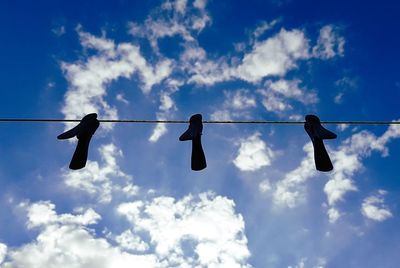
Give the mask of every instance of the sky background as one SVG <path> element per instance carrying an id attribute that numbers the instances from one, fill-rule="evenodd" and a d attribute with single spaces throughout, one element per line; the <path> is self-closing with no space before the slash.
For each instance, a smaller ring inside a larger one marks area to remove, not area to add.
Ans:
<path id="1" fill-rule="evenodd" d="M 339 137 L 325 142 L 334 166 L 333 172 L 323 173 L 315 171 L 312 145 L 302 125 L 204 125 L 202 140 L 208 166 L 201 172 L 190 171 L 191 142 L 181 142 L 177 139 L 187 128 L 187 124 L 102 124 L 92 139 L 87 167 L 76 172 L 67 169 L 75 147 L 75 141 L 59 141 L 55 137 L 75 124 L 51 123 L 0 123 L 0 267 L 119 267 L 398 267 L 400 245 L 399 218 L 400 187 L 398 171 L 400 155 L 400 128 L 395 126 L 325 125 Z M 188 120 L 191 115 L 201 113 L 204 120 L 303 120 L 306 114 L 317 114 L 323 121 L 350 120 L 399 120 L 400 77 L 398 73 L 400 60 L 399 5 L 396 1 L 303 1 L 287 0 L 209 1 L 205 0 L 147 1 L 13 1 L 0 1 L 0 91 L 0 118 L 57 118 L 80 119 L 88 113 L 97 112 L 99 119 L 151 119 Z"/>

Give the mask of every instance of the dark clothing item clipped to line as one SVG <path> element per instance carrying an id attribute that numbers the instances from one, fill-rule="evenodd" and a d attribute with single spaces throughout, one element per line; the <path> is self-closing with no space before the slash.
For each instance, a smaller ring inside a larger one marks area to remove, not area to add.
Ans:
<path id="1" fill-rule="evenodd" d="M 93 113 L 85 116 L 77 126 L 61 134 L 56 138 L 61 139 L 68 139 L 72 138 L 76 136 L 78 140 L 78 143 L 70 163 L 69 168 L 73 170 L 77 170 L 85 167 L 87 160 L 89 145 L 91 139 L 93 135 L 101 123 L 97 120 L 97 113 Z"/>
<path id="2" fill-rule="evenodd" d="M 206 163 L 205 155 L 202 146 L 201 141 L 201 137 L 203 128 L 202 119 L 202 114 L 196 114 L 192 116 L 191 115 L 189 127 L 179 138 L 180 141 L 192 140 L 192 146 L 191 165 L 191 169 L 197 171 L 201 170 L 206 168 L 207 164 Z"/>
<path id="3" fill-rule="evenodd" d="M 314 149 L 314 157 L 316 168 L 317 170 L 326 172 L 332 170 L 333 166 L 330 159 L 323 142 L 324 139 L 334 139 L 338 136 L 336 134 L 326 129 L 321 125 L 320 120 L 317 116 L 313 115 L 306 115 L 305 119 L 306 121 L 304 127 L 306 131 L 311 138 Z"/>

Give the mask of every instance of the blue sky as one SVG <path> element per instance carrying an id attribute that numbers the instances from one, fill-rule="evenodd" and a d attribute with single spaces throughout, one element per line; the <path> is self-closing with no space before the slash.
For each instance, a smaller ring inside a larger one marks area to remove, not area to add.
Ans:
<path id="1" fill-rule="evenodd" d="M 190 171 L 190 142 L 179 142 L 178 138 L 187 125 L 121 124 L 102 124 L 92 139 L 87 167 L 78 171 L 67 170 L 76 143 L 56 140 L 56 136 L 72 126 L 59 123 L 0 123 L 0 203 L 0 267 L 315 267 L 397 267 L 400 235 L 398 231 L 400 185 L 398 181 L 398 160 L 400 156 L 400 128 L 393 126 L 327 125 L 339 138 L 325 142 L 334 165 L 332 173 L 315 172 L 311 143 L 302 125 L 204 125 L 202 140 L 209 167 L 199 172 Z M 0 6 L 0 30 L 3 36 L 0 46 L 1 117 L 63 118 L 78 119 L 91 112 L 97 112 L 100 119 L 154 119 L 187 120 L 192 114 L 201 113 L 205 120 L 302 120 L 307 113 L 317 114 L 323 120 L 399 120 L 397 110 L 400 95 L 398 5 L 395 1 L 342 1 L 326 2 L 283 0 L 259 1 L 209 1 L 205 0 L 147 1 L 1 1 Z"/>

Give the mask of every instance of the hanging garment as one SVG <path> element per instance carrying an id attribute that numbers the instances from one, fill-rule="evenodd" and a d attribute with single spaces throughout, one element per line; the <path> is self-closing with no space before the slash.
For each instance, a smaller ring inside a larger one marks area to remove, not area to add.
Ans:
<path id="1" fill-rule="evenodd" d="M 191 166 L 192 170 L 198 171 L 206 168 L 207 164 L 206 163 L 205 155 L 202 146 L 201 141 L 201 137 L 203 128 L 202 121 L 202 114 L 196 114 L 192 116 L 191 115 L 189 127 L 179 138 L 180 141 L 184 141 L 191 140 L 192 142 Z"/>
<path id="2" fill-rule="evenodd" d="M 304 127 L 306 131 L 311 139 L 314 149 L 314 157 L 316 168 L 317 170 L 326 172 L 327 171 L 331 171 L 333 168 L 330 158 L 327 152 L 323 142 L 324 139 L 336 139 L 337 135 L 330 131 L 326 129 L 321 125 L 320 120 L 317 116 L 313 115 L 306 115 L 305 119 L 306 121 Z"/>
<path id="3" fill-rule="evenodd" d="M 78 141 L 76 148 L 70 163 L 69 168 L 73 170 L 77 170 L 85 167 L 87 160 L 89 144 L 92 137 L 95 132 L 100 124 L 97 118 L 97 113 L 93 113 L 87 115 L 83 117 L 79 124 L 75 127 L 61 134 L 56 138 L 61 139 L 68 139 L 72 138 L 76 136 Z"/>

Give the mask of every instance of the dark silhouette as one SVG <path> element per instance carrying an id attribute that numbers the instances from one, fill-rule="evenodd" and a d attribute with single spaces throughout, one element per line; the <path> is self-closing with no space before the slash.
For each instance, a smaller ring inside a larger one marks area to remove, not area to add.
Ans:
<path id="1" fill-rule="evenodd" d="M 323 141 L 325 139 L 336 139 L 337 135 L 330 131 L 326 129 L 321 125 L 320 120 L 317 116 L 313 115 L 306 115 L 305 119 L 306 121 L 304 127 L 306 131 L 310 137 L 312 141 L 314 149 L 314 157 L 316 168 L 317 170 L 326 172 L 327 171 L 331 171 L 333 168 L 330 158 L 325 148 Z"/>
<path id="2" fill-rule="evenodd" d="M 89 144 L 92 137 L 95 132 L 100 124 L 97 118 L 97 113 L 93 113 L 87 115 L 83 117 L 79 124 L 75 127 L 61 134 L 56 138 L 61 139 L 69 139 L 76 136 L 78 140 L 77 146 L 70 163 L 69 168 L 73 170 L 77 170 L 85 167 L 87 160 Z"/>
<path id="3" fill-rule="evenodd" d="M 202 114 L 196 114 L 192 116 L 191 115 L 189 127 L 179 138 L 180 141 L 192 140 L 192 146 L 191 165 L 191 169 L 197 171 L 205 169 L 207 165 L 204 153 L 201 142 L 201 137 L 203 128 L 202 121 Z"/>

